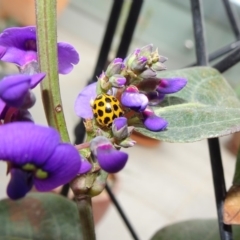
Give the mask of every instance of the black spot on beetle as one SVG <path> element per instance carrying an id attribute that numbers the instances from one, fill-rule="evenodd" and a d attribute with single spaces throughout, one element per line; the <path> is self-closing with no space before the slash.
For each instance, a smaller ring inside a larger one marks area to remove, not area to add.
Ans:
<path id="1" fill-rule="evenodd" d="M 99 116 L 102 117 L 103 115 L 103 111 L 101 110 L 99 110 L 97 111 Z"/>
<path id="2" fill-rule="evenodd" d="M 114 111 L 117 111 L 119 107 L 115 104 L 113 105 Z"/>
<path id="3" fill-rule="evenodd" d="M 104 124 L 108 124 L 110 120 L 109 116 L 108 118 L 107 116 L 104 120 Z"/>
<path id="4" fill-rule="evenodd" d="M 99 108 L 100 107 L 104 106 L 104 102 L 102 101 L 101 100 L 98 104 Z"/>

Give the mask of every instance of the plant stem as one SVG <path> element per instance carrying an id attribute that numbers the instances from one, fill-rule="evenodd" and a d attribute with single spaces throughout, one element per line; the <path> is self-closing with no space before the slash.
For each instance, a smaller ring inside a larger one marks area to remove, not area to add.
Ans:
<path id="1" fill-rule="evenodd" d="M 94 229 L 94 223 L 92 211 L 91 197 L 87 196 L 75 196 L 75 201 L 76 201 L 79 213 L 80 220 L 81 226 L 82 229 L 81 229 L 83 237 L 83 240 L 94 240 L 96 239 Z"/>
<path id="2" fill-rule="evenodd" d="M 41 84 L 42 99 L 47 120 L 49 125 L 57 129 L 61 136 L 63 142 L 70 142 L 63 111 L 62 106 L 59 84 L 58 71 L 57 42 L 57 36 L 56 31 L 57 27 L 56 20 L 56 0 L 35 0 L 37 31 L 37 38 L 38 60 L 39 68 L 41 72 L 45 72 L 46 76 L 44 80 Z M 87 240 L 95 240 L 95 235 L 91 202 L 91 198 L 84 195 L 81 195 L 76 198 L 80 219 L 80 226 L 82 230 L 82 239 Z"/>
<path id="3" fill-rule="evenodd" d="M 56 18 L 56 0 L 35 0 L 36 17 L 37 29 L 37 36 L 38 62 L 40 71 L 46 73 L 46 77 L 41 83 L 42 100 L 43 102 L 46 117 L 49 125 L 57 129 L 61 136 L 63 142 L 69 142 L 69 137 L 64 116 L 62 105 L 59 85 L 58 70 L 57 45 L 57 36 L 56 31 L 57 27 Z"/>

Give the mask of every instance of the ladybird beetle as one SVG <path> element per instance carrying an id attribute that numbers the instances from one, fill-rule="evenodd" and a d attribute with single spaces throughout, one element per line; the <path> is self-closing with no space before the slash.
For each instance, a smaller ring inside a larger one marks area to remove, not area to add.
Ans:
<path id="1" fill-rule="evenodd" d="M 120 102 L 113 96 L 106 94 L 101 94 L 97 96 L 93 103 L 93 110 L 94 116 L 99 125 L 103 126 L 104 127 L 111 127 L 112 123 L 114 119 L 119 117 L 123 115 L 124 112 L 123 111 L 120 105 Z"/>

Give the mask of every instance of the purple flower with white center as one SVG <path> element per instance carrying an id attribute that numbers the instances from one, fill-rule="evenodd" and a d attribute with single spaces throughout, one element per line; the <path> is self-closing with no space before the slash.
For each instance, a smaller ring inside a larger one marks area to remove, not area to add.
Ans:
<path id="1" fill-rule="evenodd" d="M 121 98 L 121 102 L 124 107 L 127 107 L 135 111 L 142 112 L 147 107 L 148 103 L 148 99 L 145 94 L 139 93 L 138 89 L 134 86 L 130 86 L 126 88 L 126 90 L 122 93 Z"/>
<path id="2" fill-rule="evenodd" d="M 96 136 L 90 143 L 90 148 L 93 155 L 95 159 L 103 170 L 109 173 L 115 173 L 123 169 L 128 159 L 128 155 L 127 153 L 116 150 L 110 141 L 110 140 L 105 137 L 101 136 Z"/>
<path id="3" fill-rule="evenodd" d="M 143 116 L 143 123 L 144 125 L 148 130 L 156 132 L 164 130 L 167 127 L 168 123 L 166 120 L 155 115 L 155 114 L 152 110 L 147 108 L 142 114 Z"/>
<path id="4" fill-rule="evenodd" d="M 20 74 L 12 75 L 4 77 L 0 82 L 0 99 L 1 99 L 10 106 L 18 108 L 29 108 L 33 106 L 36 100 L 34 94 L 29 90 L 32 89 L 45 77 L 45 73 L 40 73 L 29 76 L 31 75 Z"/>
<path id="5" fill-rule="evenodd" d="M 0 44 L 1 48 L 6 48 L 6 52 L 1 58 L 2 61 L 13 63 L 22 68 L 31 62 L 37 62 L 38 58 L 37 54 L 36 31 L 36 26 L 29 26 L 27 27 L 16 27 L 5 29 L 0 35 Z M 60 42 L 57 44 L 58 58 L 58 67 L 59 73 L 63 74 L 67 74 L 71 72 L 74 64 L 75 66 L 79 61 L 79 56 L 77 52 L 74 47 L 67 43 Z"/>
<path id="6" fill-rule="evenodd" d="M 18 199 L 25 196 L 30 189 L 34 185 L 38 191 L 49 191 L 72 180 L 81 169 L 81 158 L 75 147 L 67 143 L 62 143 L 59 134 L 55 129 L 48 127 L 38 126 L 32 123 L 24 123 L 18 122 L 7 124 L 0 126 L 0 136 L 5 136 L 0 138 L 0 159 L 9 163 L 9 171 L 11 174 L 11 178 L 7 190 L 8 196 L 13 199 Z"/>

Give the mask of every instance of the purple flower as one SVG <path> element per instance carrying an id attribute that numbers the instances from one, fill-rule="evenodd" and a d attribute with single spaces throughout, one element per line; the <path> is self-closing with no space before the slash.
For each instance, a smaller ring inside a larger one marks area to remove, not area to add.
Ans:
<path id="1" fill-rule="evenodd" d="M 28 75 L 21 74 L 11 75 L 3 78 L 0 82 L 0 98 L 6 103 L 10 106 L 16 107 L 19 108 L 29 108 L 33 106 L 35 102 L 35 96 L 29 90 L 33 88 L 45 77 L 45 73 L 38 73 L 40 74 Z"/>
<path id="2" fill-rule="evenodd" d="M 164 130 L 167 127 L 168 123 L 166 120 L 155 115 L 155 113 L 150 109 L 145 109 L 145 110 L 142 115 L 143 115 L 143 123 L 144 125 L 148 130 L 156 132 Z"/>
<path id="3" fill-rule="evenodd" d="M 101 168 L 107 172 L 111 173 L 115 173 L 121 170 L 125 165 L 128 159 L 128 155 L 127 153 L 116 150 L 112 144 L 107 138 L 102 136 L 98 136 L 93 139 L 90 144 L 90 148 L 96 161 L 98 162 Z"/>
<path id="4" fill-rule="evenodd" d="M 147 107 L 148 103 L 148 99 L 145 94 L 139 93 L 138 89 L 134 86 L 128 86 L 125 91 L 122 93 L 121 100 L 122 105 L 131 109 L 135 111 L 137 111 L 141 112 Z"/>
<path id="5" fill-rule="evenodd" d="M 6 51 L 6 48 L 1 46 L 0 47 L 0 60 L 5 53 Z"/>
<path id="6" fill-rule="evenodd" d="M 156 89 L 156 91 L 160 93 L 161 94 L 169 94 L 177 92 L 181 90 L 187 83 L 187 79 L 179 77 L 175 77 L 173 78 L 161 78 L 159 83 Z"/>
<path id="7" fill-rule="evenodd" d="M 19 109 L 12 107 L 11 107 L 5 103 L 5 102 L 0 99 L 0 126 L 2 122 L 3 123 L 6 123 L 18 121 L 24 121 L 33 122 L 32 116 L 31 116 L 30 112 L 24 109 Z"/>
<path id="8" fill-rule="evenodd" d="M 6 48 L 6 52 L 1 58 L 2 61 L 13 63 L 22 68 L 27 64 L 33 61 L 37 61 L 37 54 L 36 31 L 36 26 L 29 26 L 27 27 L 16 27 L 5 29 L 0 35 L 0 46 Z M 74 65 L 79 62 L 79 56 L 74 47 L 67 43 L 61 42 L 57 44 L 58 56 L 58 63 L 59 73 L 63 74 L 67 74 L 72 71 Z"/>
<path id="9" fill-rule="evenodd" d="M 74 108 L 77 115 L 78 116 L 85 119 L 92 119 L 93 117 L 93 113 L 92 108 L 90 104 L 91 100 L 93 100 L 97 97 L 96 88 L 96 84 L 98 83 L 92 83 L 84 88 L 80 93 L 77 98 L 75 102 Z"/>
<path id="10" fill-rule="evenodd" d="M 0 126 L 0 159 L 9 162 L 9 171 L 11 174 L 11 178 L 7 190 L 9 197 L 13 199 L 17 199 L 25 196 L 26 193 L 30 190 L 33 185 L 35 185 L 36 189 L 40 191 L 48 191 L 53 189 L 72 180 L 76 175 L 78 173 L 81 166 L 81 158 L 77 150 L 70 144 L 66 143 L 62 143 L 59 134 L 55 129 L 36 125 L 32 123 L 14 123 L 6 124 Z"/>
<path id="11" fill-rule="evenodd" d="M 149 105 L 155 105 L 160 103 L 164 98 L 166 94 L 171 94 L 179 91 L 186 86 L 187 82 L 187 78 L 177 77 L 174 77 L 170 78 L 152 78 L 144 80 L 137 85 L 138 89 L 145 92 L 149 99 Z"/>
<path id="12" fill-rule="evenodd" d="M 83 174 L 87 173 L 91 170 L 92 166 L 88 161 L 87 159 L 83 158 L 82 157 L 82 162 L 80 163 L 82 163 L 80 168 L 78 172 L 78 174 Z"/>

